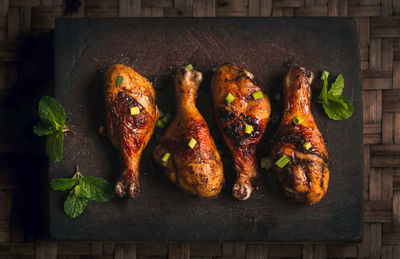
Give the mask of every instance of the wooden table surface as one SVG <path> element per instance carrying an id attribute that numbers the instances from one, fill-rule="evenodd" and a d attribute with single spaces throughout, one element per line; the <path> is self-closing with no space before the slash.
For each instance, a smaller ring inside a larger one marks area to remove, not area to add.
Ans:
<path id="1" fill-rule="evenodd" d="M 395 0 L 235 0 L 171 0 L 167 1 L 147 0 L 80 0 L 81 4 L 75 11 L 76 0 L 0 0 L 0 258 L 196 258 L 386 258 L 395 259 L 400 258 L 400 16 L 400 0 Z M 46 175 L 48 169 L 43 140 L 35 137 L 31 129 L 37 120 L 37 103 L 42 95 L 53 95 L 53 44 L 55 18 L 108 17 L 157 17 L 161 16 L 171 17 L 182 16 L 198 17 L 245 16 L 275 17 L 306 16 L 343 16 L 356 17 L 359 32 L 363 86 L 364 144 L 364 217 L 365 221 L 363 242 L 359 244 L 350 243 L 338 244 L 315 244 L 209 243 L 152 243 L 51 241 L 42 237 L 45 231 Z"/>

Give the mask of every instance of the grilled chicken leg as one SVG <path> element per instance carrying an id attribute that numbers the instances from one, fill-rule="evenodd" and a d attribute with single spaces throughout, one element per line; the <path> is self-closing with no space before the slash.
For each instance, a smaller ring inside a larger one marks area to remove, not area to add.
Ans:
<path id="1" fill-rule="evenodd" d="M 311 85 L 313 78 L 313 73 L 305 68 L 298 68 L 291 66 L 284 78 L 284 112 L 282 120 L 274 137 L 271 144 L 271 157 L 272 161 L 277 161 L 284 155 L 288 158 L 289 162 L 281 168 L 273 162 L 273 170 L 276 172 L 284 193 L 295 200 L 307 203 L 308 205 L 312 205 L 320 201 L 324 196 L 327 190 L 329 180 L 328 157 L 327 151 L 321 134 L 317 127 L 312 114 L 310 105 L 311 97 Z M 301 123 L 298 121 L 294 122 L 295 117 L 301 120 L 305 120 Z M 307 142 L 311 144 L 304 144 Z"/>
<path id="2" fill-rule="evenodd" d="M 255 81 L 253 76 L 250 72 L 243 68 L 239 69 L 237 66 L 227 63 L 218 68 L 214 74 L 212 80 L 212 93 L 214 104 L 214 109 L 219 129 L 225 142 L 231 151 L 234 159 L 234 168 L 238 176 L 235 184 L 233 188 L 233 195 L 240 200 L 245 200 L 250 197 L 252 190 L 251 180 L 257 176 L 257 163 L 255 154 L 257 145 L 261 138 L 265 130 L 270 114 L 270 103 L 268 97 L 260 92 L 260 88 Z"/>
<path id="3" fill-rule="evenodd" d="M 106 117 L 106 125 L 109 138 L 112 143 L 120 152 L 124 169 L 119 178 L 115 186 L 115 192 L 117 196 L 122 197 L 128 192 L 130 197 L 135 198 L 138 194 L 140 190 L 139 179 L 139 164 L 142 152 L 153 134 L 155 123 L 159 117 L 155 96 L 155 92 L 149 81 L 131 68 L 120 64 L 116 64 L 109 68 L 105 75 L 106 90 L 105 91 Z"/>
<path id="4" fill-rule="evenodd" d="M 223 174 L 223 166 L 218 152 L 207 125 L 204 119 L 196 107 L 196 103 L 197 91 L 202 80 L 202 75 L 200 72 L 183 67 L 178 69 L 175 78 L 175 92 L 176 114 L 164 136 L 160 138 L 160 143 L 155 149 L 153 155 L 154 161 L 164 168 L 165 174 L 170 181 L 182 189 L 185 193 L 202 197 L 211 197 L 220 193 L 224 181 Z M 165 156 L 166 153 L 170 153 L 170 157 Z"/>

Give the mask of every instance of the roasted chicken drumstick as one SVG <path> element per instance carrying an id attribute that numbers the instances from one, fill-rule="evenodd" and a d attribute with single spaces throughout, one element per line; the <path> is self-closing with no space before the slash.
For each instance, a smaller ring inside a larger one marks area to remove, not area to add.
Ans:
<path id="1" fill-rule="evenodd" d="M 117 196 L 122 197 L 127 193 L 133 198 L 137 196 L 140 190 L 139 179 L 139 165 L 142 152 L 153 134 L 155 124 L 158 118 L 158 109 L 156 103 L 156 99 L 155 92 L 150 82 L 131 68 L 120 64 L 116 64 L 109 68 L 105 75 L 106 90 L 105 91 L 106 117 L 106 123 L 107 133 L 111 142 L 120 152 L 124 169 L 119 178 L 115 186 L 115 192 Z"/>
<path id="2" fill-rule="evenodd" d="M 153 155 L 154 161 L 164 168 L 165 174 L 170 181 L 182 189 L 185 193 L 202 197 L 211 197 L 220 193 L 224 181 L 223 174 L 223 166 L 218 152 L 214 142 L 211 136 L 206 122 L 196 107 L 196 103 L 197 91 L 202 80 L 202 74 L 197 71 L 189 69 L 185 66 L 178 69 L 175 78 L 175 93 L 176 113 L 174 118 L 166 131 L 165 135 L 160 138 L 160 143 L 155 149 Z"/>
<path id="3" fill-rule="evenodd" d="M 234 162 L 234 168 L 237 173 L 237 179 L 233 189 L 233 195 L 240 200 L 245 200 L 249 198 L 253 189 L 251 183 L 252 179 L 257 176 L 257 161 L 255 153 L 257 145 L 261 138 L 265 130 L 270 114 L 270 103 L 268 97 L 262 93 L 260 88 L 255 81 L 253 76 L 250 72 L 243 68 L 227 63 L 218 68 L 213 76 L 211 86 L 214 105 L 214 109 L 218 126 L 225 142 L 229 148 L 233 156 Z"/>
<path id="4" fill-rule="evenodd" d="M 291 66 L 284 78 L 284 112 L 282 120 L 274 137 L 271 144 L 271 158 L 273 162 L 273 170 L 277 173 L 278 179 L 285 194 L 297 201 L 305 202 L 309 205 L 313 205 L 321 200 L 327 191 L 329 179 L 328 156 L 324 141 L 320 132 L 317 127 L 312 114 L 310 105 L 311 97 L 311 85 L 313 78 L 313 73 L 305 68 Z"/>

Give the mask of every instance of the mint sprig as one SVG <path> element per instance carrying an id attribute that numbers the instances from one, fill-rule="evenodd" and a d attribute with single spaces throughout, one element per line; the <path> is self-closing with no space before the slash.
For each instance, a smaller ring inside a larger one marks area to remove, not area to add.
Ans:
<path id="1" fill-rule="evenodd" d="M 52 161 L 57 162 L 61 161 L 63 154 L 63 148 L 64 132 L 70 131 L 65 124 L 66 115 L 63 106 L 54 98 L 49 96 L 45 96 L 40 99 L 38 109 L 41 122 L 35 125 L 33 129 L 34 133 L 39 136 L 46 136 L 46 152 L 48 156 Z"/>
<path id="2" fill-rule="evenodd" d="M 106 202 L 110 200 L 114 197 L 113 186 L 106 180 L 101 178 L 90 176 L 83 176 L 79 171 L 78 165 L 76 168 L 76 172 L 72 178 L 56 178 L 51 181 L 50 185 L 53 190 L 61 191 L 65 191 L 70 190 L 69 194 L 66 199 L 64 203 L 64 211 L 69 217 L 74 218 L 78 217 L 84 210 L 87 205 L 90 201 L 102 202 Z"/>
<path id="3" fill-rule="evenodd" d="M 321 76 L 321 80 L 323 80 L 323 87 L 318 99 L 322 104 L 325 111 L 329 118 L 336 120 L 343 120 L 348 118 L 352 116 L 354 109 L 352 103 L 347 99 L 341 95 L 344 87 L 344 80 L 342 74 L 338 75 L 334 83 L 332 83 L 330 88 L 328 92 L 328 81 L 329 71 L 323 71 Z"/>

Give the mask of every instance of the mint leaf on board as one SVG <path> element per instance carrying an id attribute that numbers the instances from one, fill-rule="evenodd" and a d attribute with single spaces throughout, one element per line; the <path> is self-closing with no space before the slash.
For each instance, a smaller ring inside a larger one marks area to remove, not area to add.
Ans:
<path id="1" fill-rule="evenodd" d="M 64 211 L 69 217 L 74 218 L 78 217 L 82 213 L 90 199 L 76 196 L 74 190 L 72 190 L 68 196 L 64 203 Z"/>
<path id="2" fill-rule="evenodd" d="M 33 129 L 35 134 L 39 136 L 45 136 L 50 135 L 56 132 L 57 131 L 55 125 L 51 123 L 46 121 L 42 121 L 35 125 Z"/>
<path id="3" fill-rule="evenodd" d="M 336 79 L 334 83 L 331 84 L 331 87 L 329 91 L 328 90 L 328 94 L 335 96 L 341 96 L 344 86 L 344 80 L 342 75 L 340 74 L 339 74 Z"/>
<path id="4" fill-rule="evenodd" d="M 59 129 L 58 131 L 48 136 L 47 135 L 46 144 L 46 151 L 47 155 L 52 161 L 57 162 L 61 161 L 62 160 L 63 152 L 63 147 L 64 133 L 62 129 Z"/>
<path id="5" fill-rule="evenodd" d="M 52 180 L 50 184 L 53 190 L 59 190 L 64 191 L 72 189 L 66 199 L 64 203 L 64 212 L 72 218 L 76 218 L 82 213 L 86 206 L 88 202 L 92 201 L 101 202 L 106 202 L 114 197 L 114 193 L 112 185 L 108 181 L 101 178 L 90 176 L 83 176 L 79 171 L 78 165 L 76 167 L 76 171 L 72 178 L 57 178 Z"/>
<path id="6" fill-rule="evenodd" d="M 47 121 L 55 124 L 57 129 L 60 128 L 64 128 L 65 120 L 66 116 L 65 111 L 61 104 L 54 98 L 49 96 L 43 96 L 39 102 L 39 115 L 42 120 L 43 121 Z"/>
<path id="7" fill-rule="evenodd" d="M 107 181 L 101 178 L 99 178 L 91 176 L 83 176 L 81 179 L 83 187 L 88 195 L 87 197 L 97 202 L 106 202 L 113 198 L 114 194 L 114 190 L 112 185 Z"/>
<path id="8" fill-rule="evenodd" d="M 349 100 L 342 96 L 341 96 L 344 86 L 344 80 L 342 75 L 338 75 L 334 83 L 333 83 L 328 92 L 328 80 L 329 72 L 323 71 L 320 79 L 324 81 L 322 90 L 318 98 L 322 103 L 324 109 L 328 117 L 334 120 L 343 120 L 351 117 L 354 111 L 354 108 Z"/>
<path id="9" fill-rule="evenodd" d="M 78 184 L 78 180 L 73 178 L 55 178 L 50 182 L 50 186 L 51 186 L 53 190 L 64 191 L 71 189 Z"/>

